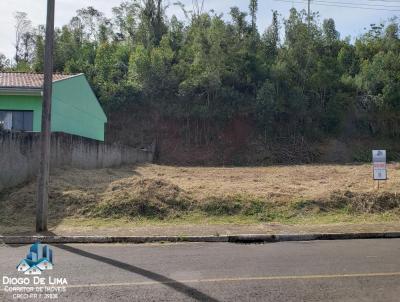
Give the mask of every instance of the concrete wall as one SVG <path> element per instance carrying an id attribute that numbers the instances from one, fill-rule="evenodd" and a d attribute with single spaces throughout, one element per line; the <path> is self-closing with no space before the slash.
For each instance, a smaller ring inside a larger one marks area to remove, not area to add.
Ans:
<path id="1" fill-rule="evenodd" d="M 147 162 L 151 162 L 153 158 L 152 152 L 119 145 L 107 145 L 102 142 L 59 132 L 52 133 L 51 150 L 51 168 L 64 167 L 74 167 L 84 169 L 92 169 L 119 166 L 125 164 L 130 164 Z M 14 133 L 0 132 L 0 190 L 20 184 L 36 177 L 38 171 L 40 158 L 40 133 Z"/>

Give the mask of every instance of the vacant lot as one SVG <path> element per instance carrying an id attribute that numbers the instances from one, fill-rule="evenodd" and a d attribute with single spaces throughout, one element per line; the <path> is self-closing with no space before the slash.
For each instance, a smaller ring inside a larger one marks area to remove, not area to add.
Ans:
<path id="1" fill-rule="evenodd" d="M 185 223 L 234 223 L 251 224 L 265 222 L 271 223 L 300 224 L 371 222 L 387 222 L 398 221 L 400 216 L 400 199 L 397 192 L 400 187 L 400 167 L 396 164 L 389 164 L 389 181 L 381 183 L 379 191 L 371 177 L 371 165 L 316 165 L 228 168 L 178 167 L 151 165 L 124 167 L 115 169 L 83 170 L 72 169 L 56 171 L 52 176 L 50 190 L 50 216 L 52 225 L 70 223 L 74 225 L 87 223 L 100 225 L 126 223 L 143 224 L 166 223 L 174 224 Z M 36 186 L 34 182 L 0 194 L 0 224 L 4 226 L 31 225 L 34 221 Z"/>
<path id="2" fill-rule="evenodd" d="M 348 190 L 354 192 L 374 192 L 376 185 L 372 179 L 372 165 L 314 165 L 286 166 L 231 168 L 188 168 L 151 165 L 135 168 L 138 177 L 163 179 L 174 184 L 191 193 L 199 200 L 209 196 L 222 195 L 249 195 L 271 200 L 290 201 L 301 199 L 315 199 L 329 196 L 331 192 L 339 190 Z M 396 192 L 400 187 L 400 165 L 392 164 L 389 167 L 389 180 L 381 184 L 382 192 Z"/>

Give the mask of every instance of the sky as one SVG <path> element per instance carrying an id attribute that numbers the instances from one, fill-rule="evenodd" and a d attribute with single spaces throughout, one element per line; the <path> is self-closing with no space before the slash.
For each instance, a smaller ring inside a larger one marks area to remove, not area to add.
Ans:
<path id="1" fill-rule="evenodd" d="M 311 4 L 311 8 L 313 12 L 319 12 L 321 22 L 327 18 L 333 18 L 336 23 L 337 30 L 341 33 L 341 37 L 351 36 L 353 39 L 361 34 L 373 23 L 378 23 L 400 14 L 400 0 L 314 0 Z M 25 11 L 34 25 L 44 24 L 46 17 L 46 6 L 47 0 L 0 0 L 0 52 L 11 58 L 14 53 L 14 14 L 18 11 Z M 56 18 L 55 22 L 56 26 L 61 26 L 69 22 L 77 10 L 83 7 L 92 6 L 103 12 L 109 17 L 111 17 L 112 8 L 119 5 L 122 0 L 56 0 Z M 303 0 L 259 0 L 258 25 L 259 30 L 263 31 L 271 22 L 272 13 L 271 10 L 277 10 L 281 15 L 281 17 L 287 17 L 290 9 L 293 6 L 300 10 L 307 8 L 307 3 Z M 249 0 L 205 0 L 205 11 L 213 9 L 216 13 L 223 13 L 226 19 L 230 18 L 228 14 L 230 7 L 237 6 L 242 10 L 247 11 Z M 176 0 L 165 0 L 165 3 L 170 3 L 167 13 L 168 16 L 176 15 L 181 19 L 185 18 L 180 8 L 173 5 Z M 349 8 L 338 7 L 333 5 L 345 6 L 338 3 L 346 3 L 347 6 L 356 6 L 365 5 L 369 9 Z M 189 10 L 192 6 L 192 0 L 181 0 Z"/>

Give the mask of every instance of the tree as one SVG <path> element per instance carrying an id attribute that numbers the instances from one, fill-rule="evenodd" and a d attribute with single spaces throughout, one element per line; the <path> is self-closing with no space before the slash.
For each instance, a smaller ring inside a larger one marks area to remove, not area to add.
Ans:
<path id="1" fill-rule="evenodd" d="M 140 8 L 140 4 L 138 0 L 131 0 L 129 1 L 125 1 L 120 4 L 120 6 L 113 8 L 114 22 L 117 29 L 117 38 L 120 40 L 124 40 L 128 39 L 132 42 L 134 41 L 138 25 L 138 19 Z"/>
<path id="2" fill-rule="evenodd" d="M 279 29 L 278 12 L 273 10 L 273 14 L 272 23 L 267 29 L 263 36 L 263 42 L 265 47 L 265 51 L 268 58 L 272 58 L 274 60 L 278 52 L 279 43 L 280 39 L 279 34 Z"/>
<path id="3" fill-rule="evenodd" d="M 93 7 L 89 5 L 89 7 L 81 9 L 77 11 L 77 17 L 80 20 L 84 35 L 86 36 L 86 39 L 91 41 L 95 40 L 98 36 L 98 32 L 100 24 L 104 23 L 104 14 Z"/>
<path id="4" fill-rule="evenodd" d="M 238 37 L 241 40 L 247 35 L 249 31 L 249 27 L 247 21 L 246 22 L 247 13 L 243 12 L 240 11 L 238 7 L 232 7 L 230 11 L 230 15 L 231 15 L 235 30 Z"/>
<path id="5" fill-rule="evenodd" d="M 165 8 L 162 3 L 162 0 L 143 0 L 143 6 L 141 7 L 140 18 L 140 24 L 138 33 L 141 42 L 146 48 L 150 48 L 154 46 L 158 46 L 161 40 L 163 35 L 167 32 L 167 28 L 164 22 L 165 16 Z"/>
<path id="6" fill-rule="evenodd" d="M 335 41 L 339 40 L 340 36 L 338 31 L 336 29 L 335 22 L 332 18 L 324 20 L 323 25 L 323 30 L 324 38 L 326 39 L 327 43 L 332 43 Z"/>
<path id="7" fill-rule="evenodd" d="M 44 54 L 45 48 L 44 39 L 43 35 L 39 34 L 37 34 L 35 38 L 35 50 L 33 62 L 33 67 L 32 67 L 34 71 L 39 73 L 44 71 Z"/>
<path id="8" fill-rule="evenodd" d="M 173 77 L 171 70 L 174 55 L 169 43 L 167 36 L 165 36 L 158 47 L 154 47 L 150 49 L 146 49 L 143 45 L 138 45 L 135 49 L 130 58 L 129 65 L 129 77 L 132 85 L 140 89 L 145 97 L 150 101 L 166 99 L 176 90 L 172 87 Z"/>
<path id="9" fill-rule="evenodd" d="M 32 24 L 28 17 L 27 13 L 23 12 L 16 12 L 14 15 L 16 23 L 15 24 L 15 60 L 17 64 L 23 59 L 27 60 L 29 56 L 29 51 L 31 47 L 31 28 Z"/>
<path id="10" fill-rule="evenodd" d="M 8 59 L 7 58 L 4 54 L 0 53 L 0 71 L 3 72 L 7 71 L 10 67 L 10 60 Z"/>
<path id="11" fill-rule="evenodd" d="M 258 0 L 250 0 L 249 8 L 251 19 L 251 27 L 253 35 L 255 35 L 257 32 L 257 18 L 258 4 Z"/>

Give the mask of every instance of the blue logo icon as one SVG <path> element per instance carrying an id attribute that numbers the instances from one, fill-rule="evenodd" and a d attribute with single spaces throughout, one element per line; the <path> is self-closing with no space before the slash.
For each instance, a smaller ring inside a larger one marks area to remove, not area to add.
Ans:
<path id="1" fill-rule="evenodd" d="M 22 272 L 27 275 L 39 275 L 45 270 L 53 270 L 53 254 L 51 249 L 47 245 L 43 245 L 39 242 L 36 242 L 30 247 L 29 252 L 26 258 L 24 259 L 18 264 L 17 269 L 20 272 Z"/>

